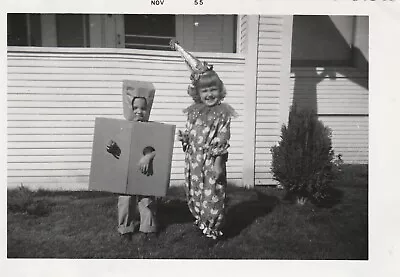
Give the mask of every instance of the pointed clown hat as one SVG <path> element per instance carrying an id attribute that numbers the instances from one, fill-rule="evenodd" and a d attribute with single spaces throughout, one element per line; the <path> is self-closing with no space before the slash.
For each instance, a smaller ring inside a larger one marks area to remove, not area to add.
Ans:
<path id="1" fill-rule="evenodd" d="M 208 64 L 207 62 L 203 62 L 198 59 L 188 52 L 175 40 L 171 40 L 170 45 L 172 49 L 178 51 L 188 67 L 191 72 L 191 74 L 190 78 L 192 82 L 192 86 L 196 85 L 195 84 L 201 76 L 202 75 L 207 72 L 213 70 L 213 66 Z"/>
<path id="2" fill-rule="evenodd" d="M 132 105 L 133 100 L 137 97 L 141 97 L 146 99 L 147 105 L 147 113 L 144 120 L 148 122 L 150 114 L 154 98 L 155 90 L 153 83 L 143 81 L 123 80 L 123 91 L 122 95 L 123 99 L 122 98 L 123 104 L 123 112 L 125 119 L 131 121 L 134 117 Z"/>

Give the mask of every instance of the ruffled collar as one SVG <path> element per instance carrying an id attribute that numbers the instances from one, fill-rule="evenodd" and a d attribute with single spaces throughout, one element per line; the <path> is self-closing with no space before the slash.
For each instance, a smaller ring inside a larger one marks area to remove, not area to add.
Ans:
<path id="1" fill-rule="evenodd" d="M 188 116 L 190 121 L 193 122 L 198 118 L 200 118 L 207 121 L 210 120 L 214 120 L 221 117 L 237 117 L 238 115 L 232 106 L 228 104 L 224 103 L 220 103 L 216 105 L 210 107 L 206 105 L 203 103 L 195 103 L 183 110 L 184 113 L 189 115 Z"/>

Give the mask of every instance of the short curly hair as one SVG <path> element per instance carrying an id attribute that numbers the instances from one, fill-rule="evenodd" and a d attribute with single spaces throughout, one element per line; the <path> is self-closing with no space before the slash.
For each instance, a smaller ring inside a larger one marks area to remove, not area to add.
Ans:
<path id="1" fill-rule="evenodd" d="M 214 70 L 209 70 L 200 75 L 198 79 L 192 83 L 192 86 L 189 86 L 188 90 L 188 94 L 193 98 L 194 102 L 199 103 L 201 103 L 200 95 L 199 93 L 199 89 L 212 86 L 216 86 L 219 88 L 220 94 L 221 95 L 220 100 L 224 99 L 226 95 L 226 90 L 224 84 L 217 74 Z"/>

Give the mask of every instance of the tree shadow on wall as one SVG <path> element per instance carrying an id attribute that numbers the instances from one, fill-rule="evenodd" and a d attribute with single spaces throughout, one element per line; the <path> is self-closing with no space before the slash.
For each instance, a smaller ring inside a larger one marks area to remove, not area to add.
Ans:
<path id="1" fill-rule="evenodd" d="M 329 16 L 295 16 L 293 22 L 292 55 L 292 62 L 291 69 L 293 83 L 293 94 L 292 105 L 296 105 L 299 109 L 311 109 L 318 115 L 318 84 L 327 79 L 332 80 L 348 79 L 362 87 L 368 90 L 368 61 L 359 48 L 349 45 L 349 44 L 335 25 Z M 295 60 L 299 56 L 313 56 L 313 53 L 318 52 L 320 57 L 329 57 L 331 51 L 335 51 L 347 53 L 348 57 L 340 61 L 328 61 L 324 59 L 318 60 Z M 353 71 L 356 64 L 360 67 Z M 342 88 L 338 85 L 337 92 Z M 316 44 L 315 36 L 319 38 Z M 314 24 L 309 24 L 311 19 Z M 307 43 L 314 40 L 314 43 Z"/>

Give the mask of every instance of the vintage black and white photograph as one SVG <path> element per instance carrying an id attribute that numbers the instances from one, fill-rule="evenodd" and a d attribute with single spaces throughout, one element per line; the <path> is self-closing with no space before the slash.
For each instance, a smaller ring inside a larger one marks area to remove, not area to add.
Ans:
<path id="1" fill-rule="evenodd" d="M 7 13 L 7 258 L 191 259 L 358 260 L 369 260 L 368 239 L 369 17 L 358 15 L 153 14 Z"/>

